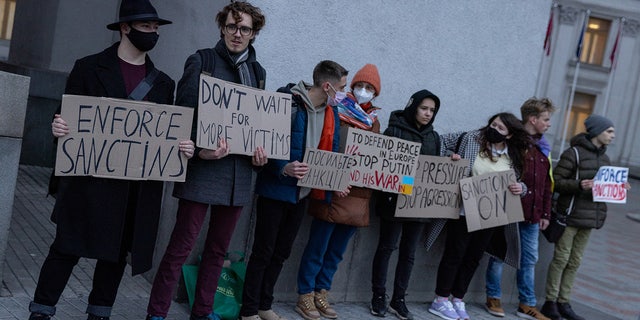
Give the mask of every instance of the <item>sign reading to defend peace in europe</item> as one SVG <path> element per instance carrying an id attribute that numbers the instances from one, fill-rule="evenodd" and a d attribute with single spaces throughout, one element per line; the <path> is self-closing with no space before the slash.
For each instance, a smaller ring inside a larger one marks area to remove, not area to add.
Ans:
<path id="1" fill-rule="evenodd" d="M 195 142 L 198 147 L 215 150 L 218 146 L 219 139 L 226 140 L 232 154 L 252 155 L 257 147 L 262 146 L 269 158 L 289 160 L 290 156 L 291 98 L 289 94 L 266 91 L 222 80 L 202 74 L 200 76 L 197 128 L 197 137 Z"/>
<path id="2" fill-rule="evenodd" d="M 627 195 L 627 191 L 624 184 L 628 181 L 628 168 L 609 166 L 601 166 L 599 169 L 594 179 L 592 190 L 593 198 L 594 203 L 595 202 L 626 203 Z"/>
<path id="3" fill-rule="evenodd" d="M 515 172 L 511 170 L 484 174 L 463 179 L 460 182 L 461 194 L 464 207 L 468 230 L 470 232 L 481 229 L 485 229 L 517 222 L 524 220 L 520 196 L 512 194 L 508 188 L 509 184 L 516 182 Z"/>
<path id="4" fill-rule="evenodd" d="M 421 144 L 419 143 L 374 133 L 356 128 L 348 128 L 347 135 L 340 140 L 344 139 L 345 153 L 353 156 L 351 168 L 351 185 L 380 190 L 393 193 L 406 194 L 410 195 L 413 191 L 414 180 Z"/>
<path id="5" fill-rule="evenodd" d="M 424 155 L 420 155 L 417 164 L 417 173 L 415 177 L 414 191 L 412 195 L 398 195 L 395 217 L 422 218 L 441 218 L 458 219 L 460 216 L 460 208 L 462 204 L 459 181 L 466 177 L 469 170 L 470 161 L 466 159 L 462 159 L 454 161 L 447 157 L 443 157 Z"/>
<path id="6" fill-rule="evenodd" d="M 186 176 L 187 158 L 179 150 L 179 141 L 190 139 L 193 109 L 189 108 L 158 104 L 141 101 L 73 95 L 63 95 L 61 115 L 68 125 L 70 133 L 58 139 L 55 172 L 56 176 L 90 176 L 138 180 L 184 181 Z"/>
<path id="7" fill-rule="evenodd" d="M 350 181 L 350 174 L 351 156 L 346 154 L 333 152 L 311 148 L 306 148 L 303 161 L 309 165 L 309 172 L 303 178 L 298 180 L 298 186 L 307 187 L 323 190 L 336 191 L 344 191 L 348 188 Z"/>

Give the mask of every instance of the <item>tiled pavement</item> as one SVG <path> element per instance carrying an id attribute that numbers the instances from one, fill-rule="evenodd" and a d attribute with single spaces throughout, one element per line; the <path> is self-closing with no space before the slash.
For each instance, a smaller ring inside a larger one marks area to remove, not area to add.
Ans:
<path id="1" fill-rule="evenodd" d="M 604 228 L 593 233 L 574 287 L 574 308 L 589 319 L 617 319 L 640 320 L 640 273 L 638 269 L 640 258 L 640 224 L 625 218 L 625 212 L 640 212 L 640 182 L 632 181 L 634 189 L 626 206 L 611 206 L 609 218 Z M 4 267 L 4 282 L 0 292 L 0 320 L 11 319 L 28 319 L 27 307 L 34 291 L 40 267 L 55 233 L 55 227 L 49 220 L 53 199 L 45 196 L 50 169 L 30 166 L 21 166 L 16 189 L 13 214 Z M 89 293 L 94 264 L 91 260 L 81 259 L 72 276 L 58 306 L 56 319 L 85 319 L 86 299 Z M 128 268 L 121 285 L 111 320 L 144 319 L 150 285 L 143 277 L 132 277 Z M 381 319 L 370 315 L 366 303 L 339 303 L 334 306 L 342 319 Z M 428 313 L 428 303 L 411 303 L 407 305 L 417 320 L 438 318 Z M 168 319 L 188 319 L 188 306 L 173 302 Z M 275 304 L 274 309 L 289 319 L 301 319 L 293 310 L 294 302 Z M 468 304 L 468 310 L 473 320 L 498 319 L 487 314 L 480 305 Z M 514 315 L 515 305 L 506 305 L 507 315 L 504 319 L 519 319 Z M 389 314 L 386 319 L 396 319 Z"/>

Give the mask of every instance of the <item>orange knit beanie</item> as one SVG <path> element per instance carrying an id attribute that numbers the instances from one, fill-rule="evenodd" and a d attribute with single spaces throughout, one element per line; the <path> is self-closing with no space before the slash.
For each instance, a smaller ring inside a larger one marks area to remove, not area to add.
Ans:
<path id="1" fill-rule="evenodd" d="M 372 85 L 376 91 L 375 94 L 377 97 L 380 93 L 381 89 L 381 83 L 379 74 L 376 66 L 372 64 L 367 64 L 359 70 L 354 76 L 351 83 L 351 89 L 353 90 L 354 85 L 358 82 L 366 82 Z"/>

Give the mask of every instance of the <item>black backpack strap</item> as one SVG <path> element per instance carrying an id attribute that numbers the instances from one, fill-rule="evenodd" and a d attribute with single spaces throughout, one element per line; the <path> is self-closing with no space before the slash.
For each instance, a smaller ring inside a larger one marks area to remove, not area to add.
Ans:
<path id="1" fill-rule="evenodd" d="M 201 49 L 197 51 L 199 54 L 201 58 L 202 62 L 201 72 L 202 72 L 209 76 L 213 76 L 213 72 L 215 68 L 215 56 L 214 51 L 211 47 L 206 49 Z"/>
<path id="2" fill-rule="evenodd" d="M 153 86 L 155 80 L 159 74 L 159 72 L 155 67 L 147 75 L 136 87 L 133 91 L 129 94 L 128 99 L 141 101 L 146 96 Z"/>

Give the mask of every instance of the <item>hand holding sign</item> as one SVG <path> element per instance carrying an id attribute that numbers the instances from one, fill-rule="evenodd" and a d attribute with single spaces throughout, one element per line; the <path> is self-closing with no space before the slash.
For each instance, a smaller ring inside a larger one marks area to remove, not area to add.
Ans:
<path id="1" fill-rule="evenodd" d="M 217 160 L 222 158 L 229 154 L 230 149 L 228 144 L 225 139 L 220 138 L 217 142 L 218 148 L 214 150 L 208 149 L 202 149 L 199 153 L 199 157 L 206 160 Z"/>
<path id="2" fill-rule="evenodd" d="M 296 161 L 288 163 L 288 164 L 284 166 L 283 173 L 287 176 L 293 177 L 297 179 L 301 179 L 308 173 L 309 169 L 308 163 L 300 162 L 296 160 Z"/>
<path id="3" fill-rule="evenodd" d="M 263 166 L 268 163 L 268 158 L 266 153 L 263 147 L 259 146 L 260 147 L 257 147 L 252 158 L 252 164 L 255 166 Z"/>
<path id="4" fill-rule="evenodd" d="M 54 114 L 54 119 L 52 123 L 52 133 L 54 137 L 59 138 L 69 133 L 69 128 L 66 122 L 61 116 L 60 114 Z"/>
<path id="5" fill-rule="evenodd" d="M 187 158 L 188 159 L 192 158 L 195 150 L 195 145 L 193 141 L 189 140 L 184 140 L 179 142 L 179 149 Z"/>

